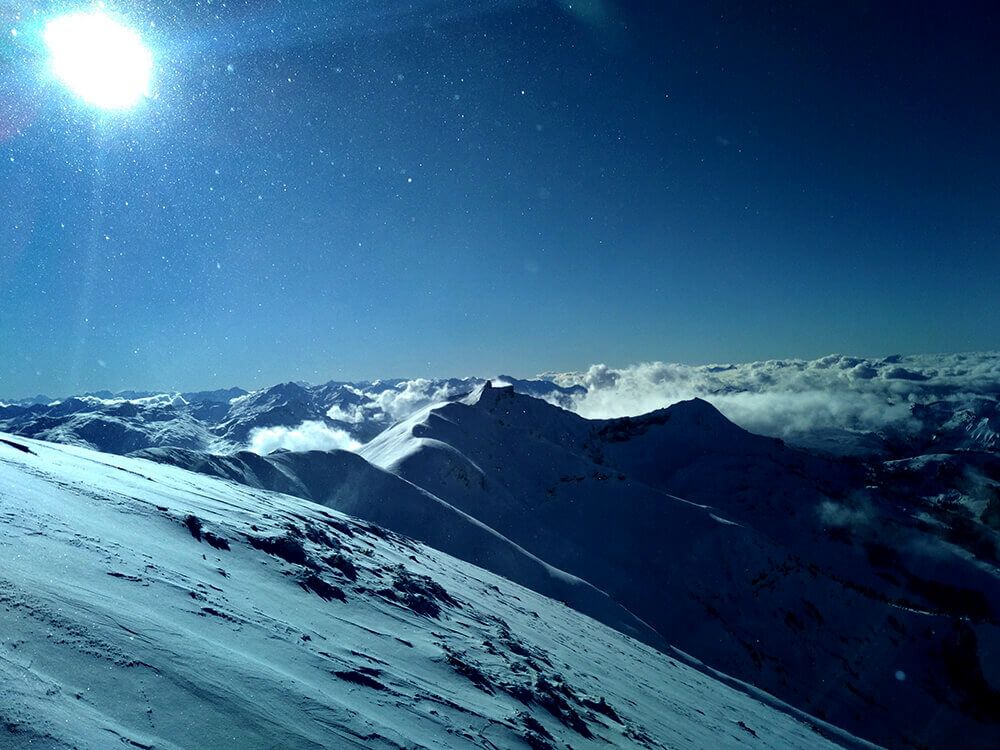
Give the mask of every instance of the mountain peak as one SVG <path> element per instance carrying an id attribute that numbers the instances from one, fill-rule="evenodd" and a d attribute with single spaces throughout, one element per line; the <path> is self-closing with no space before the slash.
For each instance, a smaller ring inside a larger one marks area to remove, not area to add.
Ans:
<path id="1" fill-rule="evenodd" d="M 512 385 L 494 385 L 492 380 L 486 380 L 465 397 L 462 402 L 470 406 L 480 405 L 481 406 L 491 406 L 496 404 L 498 400 L 517 396 Z"/>
<path id="2" fill-rule="evenodd" d="M 712 404 L 708 401 L 698 397 L 677 402 L 662 410 L 673 418 L 678 419 L 690 420 L 700 425 L 714 424 L 720 427 L 733 427 L 740 429 L 727 418 Z"/>
<path id="3" fill-rule="evenodd" d="M 752 435 L 728 419 L 709 402 L 699 398 L 676 402 L 668 407 L 637 416 L 604 420 L 598 423 L 597 434 L 605 440 L 614 443 L 628 442 L 652 432 L 659 436 L 657 440 L 666 440 L 677 444 L 671 450 L 683 452 L 706 441 L 717 446 L 736 441 L 743 446 L 746 440 L 772 442 L 767 438 Z"/>

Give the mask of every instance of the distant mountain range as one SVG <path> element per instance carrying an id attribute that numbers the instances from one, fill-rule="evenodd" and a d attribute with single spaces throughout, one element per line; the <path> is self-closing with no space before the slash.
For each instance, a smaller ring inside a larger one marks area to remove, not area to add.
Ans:
<path id="1" fill-rule="evenodd" d="M 96 392 L 53 401 L 41 396 L 26 400 L 0 403 L 0 430 L 28 437 L 92 448 L 100 451 L 121 454 L 154 447 L 174 447 L 225 453 L 248 447 L 255 430 L 279 427 L 291 428 L 306 423 L 322 425 L 364 442 L 414 410 L 448 397 L 469 392 L 486 381 L 480 378 L 426 380 L 393 380 L 353 383 L 331 382 L 317 386 L 290 382 L 251 392 L 238 388 L 188 393 L 118 392 Z M 550 382 L 503 377 L 496 380 L 514 385 L 523 393 L 566 405 L 585 390 L 578 386 L 563 387 Z"/>
<path id="2" fill-rule="evenodd" d="M 735 423 L 758 434 L 781 438 L 791 445 L 834 455 L 904 459 L 933 452 L 997 450 L 1000 446 L 1000 352 L 925 356 L 894 356 L 872 359 L 834 355 L 814 360 L 773 360 L 740 364 L 690 366 L 656 362 L 618 369 L 597 365 L 578 373 L 551 373 L 531 380 L 502 376 L 489 379 L 591 418 L 638 416 L 696 396 L 710 402 Z M 119 453 L 154 447 L 175 447 L 222 452 L 251 448 L 260 452 L 283 447 L 327 447 L 352 440 L 363 444 L 395 422 L 432 403 L 469 392 L 486 381 L 485 377 L 334 382 L 319 385 L 291 382 L 249 392 L 239 388 L 195 392 L 101 391 L 57 399 L 41 396 L 19 400 L 0 400 L 0 430 Z M 281 428 L 292 429 L 306 422 L 309 432 L 285 440 Z M 279 428 L 252 444 L 253 431 Z M 324 435 L 321 426 L 338 432 Z"/>

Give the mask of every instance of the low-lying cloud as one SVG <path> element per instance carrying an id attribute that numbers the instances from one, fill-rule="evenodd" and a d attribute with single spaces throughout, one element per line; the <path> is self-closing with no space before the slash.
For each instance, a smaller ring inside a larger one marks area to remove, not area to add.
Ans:
<path id="1" fill-rule="evenodd" d="M 344 422 L 350 424 L 361 424 L 366 420 L 367 416 L 364 406 L 360 404 L 333 404 L 327 411 L 326 416 L 332 420 Z"/>
<path id="2" fill-rule="evenodd" d="M 617 369 L 599 363 L 580 373 L 550 373 L 542 376 L 564 386 L 583 385 L 587 392 L 572 399 L 571 408 L 587 418 L 605 418 L 639 415 L 696 396 L 711 402 L 730 419 L 751 431 L 784 438 L 792 442 L 810 442 L 824 432 L 866 433 L 890 429 L 904 433 L 919 426 L 911 411 L 914 404 L 964 400 L 980 395 L 996 396 L 1000 391 L 1000 353 L 977 353 L 928 356 L 895 356 L 871 359 L 834 355 L 815 360 L 775 360 L 738 364 L 692 366 L 659 362 L 643 363 Z"/>
<path id="3" fill-rule="evenodd" d="M 395 388 L 368 394 L 373 400 L 373 408 L 387 415 L 393 421 L 403 419 L 426 406 L 444 401 L 452 397 L 468 392 L 474 388 L 478 381 L 474 379 L 437 381 L 420 378 L 401 383 Z"/>
<path id="4" fill-rule="evenodd" d="M 254 429 L 249 436 L 249 450 L 264 456 L 277 450 L 284 450 L 300 452 L 314 450 L 328 451 L 337 449 L 352 451 L 357 450 L 361 444 L 345 431 L 330 427 L 320 421 L 306 421 L 295 427 L 285 427 L 279 426 Z"/>
<path id="5" fill-rule="evenodd" d="M 839 503 L 831 500 L 821 502 L 817 509 L 818 514 L 822 522 L 828 526 L 857 529 L 871 525 L 877 516 L 870 503 L 856 501 L 852 504 Z"/>

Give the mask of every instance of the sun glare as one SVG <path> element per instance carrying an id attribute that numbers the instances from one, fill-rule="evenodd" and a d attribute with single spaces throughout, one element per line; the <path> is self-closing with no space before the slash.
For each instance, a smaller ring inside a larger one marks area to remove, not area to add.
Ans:
<path id="1" fill-rule="evenodd" d="M 153 64 L 152 55 L 137 32 L 123 25 L 112 17 L 100 11 L 70 13 L 53 19 L 45 27 L 44 40 L 49 52 L 51 68 L 55 77 L 83 100 L 92 105 L 106 110 L 120 110 L 132 107 L 148 94 Z"/>

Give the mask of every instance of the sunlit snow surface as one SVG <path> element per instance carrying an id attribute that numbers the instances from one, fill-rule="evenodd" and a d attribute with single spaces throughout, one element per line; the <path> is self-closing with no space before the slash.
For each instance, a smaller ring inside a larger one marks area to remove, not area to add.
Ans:
<path id="1" fill-rule="evenodd" d="M 2 747 L 310 748 L 483 747 L 589 747 L 700 748 L 708 747 L 815 748 L 830 744 L 812 728 L 812 720 L 791 716 L 543 597 L 441 553 L 313 504 L 138 460 L 0 435 L 0 703 L 6 728 L 0 737 Z M 296 535 L 309 563 L 290 562 L 257 547 L 288 534 Z M 200 519 L 200 543 L 182 522 L 190 513 Z"/>

